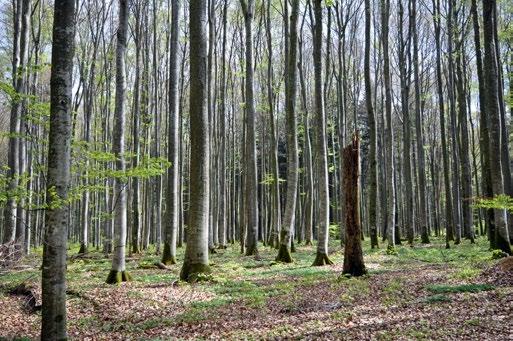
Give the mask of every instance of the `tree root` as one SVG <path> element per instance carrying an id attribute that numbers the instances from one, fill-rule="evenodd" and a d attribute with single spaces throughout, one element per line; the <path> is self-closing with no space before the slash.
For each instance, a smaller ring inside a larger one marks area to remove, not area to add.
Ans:
<path id="1" fill-rule="evenodd" d="M 183 265 L 180 274 L 180 279 L 187 282 L 192 283 L 197 282 L 203 280 L 204 276 L 210 274 L 211 272 L 209 265 L 205 264 L 192 264 L 186 260 Z"/>
<path id="2" fill-rule="evenodd" d="M 127 282 L 132 280 L 131 276 L 127 271 L 123 271 L 111 270 L 107 278 L 106 283 L 109 284 L 118 284 L 122 282 Z"/>
<path id="3" fill-rule="evenodd" d="M 316 257 L 312 265 L 313 266 L 317 266 L 332 265 L 334 264 L 329 258 L 327 254 L 323 253 L 317 252 Z"/>
<path id="4" fill-rule="evenodd" d="M 275 260 L 278 262 L 288 263 L 292 263 L 293 261 L 290 253 L 287 246 L 285 245 L 280 245 L 279 251 L 277 256 Z"/>

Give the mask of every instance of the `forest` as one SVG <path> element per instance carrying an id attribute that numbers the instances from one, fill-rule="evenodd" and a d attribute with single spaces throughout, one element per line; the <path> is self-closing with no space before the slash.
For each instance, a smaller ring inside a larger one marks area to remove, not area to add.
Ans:
<path id="1" fill-rule="evenodd" d="M 0 340 L 334 339 L 355 340 L 513 340 L 513 137 L 513 1 L 501 0 L 0 0 L 0 307 Z"/>

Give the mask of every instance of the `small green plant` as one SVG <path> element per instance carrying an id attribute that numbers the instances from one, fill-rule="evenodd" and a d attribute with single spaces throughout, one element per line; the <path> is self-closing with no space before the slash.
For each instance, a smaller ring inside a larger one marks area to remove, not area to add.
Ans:
<path id="1" fill-rule="evenodd" d="M 474 318 L 472 319 L 466 320 L 464 323 L 467 325 L 475 326 L 479 326 L 480 325 L 480 321 L 479 318 Z"/>
<path id="2" fill-rule="evenodd" d="M 503 258 L 508 257 L 508 254 L 505 252 L 499 249 L 496 249 L 492 251 L 492 260 L 502 259 Z"/>
<path id="3" fill-rule="evenodd" d="M 460 269 L 450 276 L 457 279 L 459 279 L 466 280 L 474 278 L 481 273 L 480 269 L 473 268 L 469 267 L 465 267 Z"/>
<path id="4" fill-rule="evenodd" d="M 398 253 L 394 246 L 390 245 L 387 247 L 386 254 L 388 255 L 392 255 L 397 256 L 398 254 Z"/>
<path id="5" fill-rule="evenodd" d="M 346 287 L 346 291 L 340 296 L 340 301 L 345 301 L 352 302 L 357 299 L 364 296 L 368 295 L 370 291 L 370 287 L 366 277 L 360 277 L 362 278 L 354 277 L 349 277 L 349 278 L 341 276 L 337 281 Z"/>
<path id="6" fill-rule="evenodd" d="M 423 299 L 422 301 L 426 303 L 439 303 L 450 302 L 451 300 L 449 297 L 443 294 L 434 294 L 436 295 L 429 296 Z"/>

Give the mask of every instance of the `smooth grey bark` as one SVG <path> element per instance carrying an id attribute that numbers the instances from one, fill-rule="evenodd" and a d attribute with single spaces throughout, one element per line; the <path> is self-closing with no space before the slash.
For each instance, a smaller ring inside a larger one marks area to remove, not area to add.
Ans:
<path id="1" fill-rule="evenodd" d="M 292 262 L 289 249 L 292 243 L 292 236 L 295 225 L 296 215 L 296 208 L 299 174 L 298 175 L 299 163 L 297 132 L 296 107 L 297 81 L 297 48 L 298 38 L 297 30 L 299 3 L 299 0 L 293 0 L 291 6 L 291 11 L 289 27 L 289 35 L 286 39 L 286 43 L 288 47 L 286 75 L 287 80 L 286 85 L 285 107 L 286 115 L 287 153 L 287 176 L 286 199 L 284 217 L 280 239 L 280 248 L 276 261 Z M 288 16 L 284 20 L 289 21 Z M 284 7 L 288 7 L 287 2 Z"/>
<path id="2" fill-rule="evenodd" d="M 208 226 L 209 220 L 210 160 L 209 121 L 207 107 L 207 72 L 206 68 L 207 50 L 207 5 L 206 0 L 197 0 L 189 2 L 190 55 L 190 113 L 189 117 L 190 131 L 190 180 L 189 221 L 187 231 L 187 242 L 184 261 L 179 278 L 188 281 L 194 281 L 198 279 L 198 274 L 209 272 Z"/>
<path id="3" fill-rule="evenodd" d="M 449 174 L 450 172 L 448 149 L 445 125 L 445 110 L 442 75 L 441 24 L 440 0 L 433 0 L 433 9 L 434 7 L 433 19 L 435 35 L 436 61 L 436 70 L 437 92 L 439 112 L 440 130 L 442 152 L 443 168 L 443 172 L 445 192 L 445 216 L 446 238 L 446 247 L 449 248 L 449 241 L 454 239 L 453 236 L 453 222 L 452 218 L 453 214 L 452 199 Z"/>
<path id="4" fill-rule="evenodd" d="M 13 2 L 13 45 L 12 68 L 12 85 L 16 94 L 11 100 L 10 124 L 9 131 L 10 135 L 8 141 L 8 164 L 7 177 L 9 180 L 7 184 L 7 199 L 6 206 L 3 211 L 4 215 L 4 229 L 3 242 L 8 243 L 13 242 L 20 237 L 21 227 L 24 229 L 22 210 L 14 194 L 19 184 L 19 178 L 22 174 L 23 166 L 24 142 L 20 135 L 22 133 L 23 95 L 25 88 L 25 75 L 24 68 L 27 62 L 29 35 L 29 23 L 28 18 L 29 14 L 30 0 L 18 0 Z"/>
<path id="5" fill-rule="evenodd" d="M 209 251 L 214 254 L 217 244 L 218 234 L 217 216 L 217 201 L 218 193 L 216 188 L 217 178 L 216 151 L 217 144 L 216 141 L 216 135 L 217 129 L 216 125 L 215 94 L 213 87 L 216 87 L 216 80 L 217 74 L 214 68 L 214 64 L 217 65 L 217 58 L 214 54 L 216 51 L 216 29 L 215 0 L 207 0 L 208 14 L 208 41 L 207 64 L 207 104 L 209 123 L 210 153 L 211 157 L 210 160 L 210 199 L 209 222 Z"/>
<path id="6" fill-rule="evenodd" d="M 255 8 L 254 0 L 240 0 L 241 5 L 244 17 L 245 33 L 245 104 L 246 134 L 245 152 L 246 156 L 245 161 L 245 184 L 244 199 L 246 219 L 246 255 L 254 255 L 258 254 L 258 206 L 257 199 L 258 195 L 257 180 L 257 168 L 255 115 L 254 86 L 253 45 L 253 25 L 252 25 Z"/>
<path id="7" fill-rule="evenodd" d="M 140 146 L 141 126 L 141 71 L 142 67 L 141 62 L 141 54 L 143 47 L 143 32 L 142 17 L 144 9 L 141 1 L 137 1 L 134 5 L 135 15 L 134 39 L 136 48 L 135 59 L 135 71 L 133 91 L 133 111 L 132 134 L 132 150 L 134 154 L 132 161 L 132 167 L 135 168 L 139 166 L 141 150 Z M 134 177 L 131 181 L 131 231 L 131 252 L 136 254 L 140 252 L 142 219 L 141 214 L 141 181 L 138 177 Z"/>
<path id="8" fill-rule="evenodd" d="M 312 160 L 312 146 L 310 134 L 310 119 L 307 104 L 306 85 L 303 68 L 302 39 L 299 39 L 299 46 L 298 50 L 299 56 L 298 62 L 299 80 L 301 88 L 301 102 L 303 114 L 304 134 L 304 151 L 305 149 L 304 159 L 306 178 L 305 176 L 306 195 L 304 208 L 305 212 L 305 245 L 311 245 L 313 240 L 314 208 L 314 178 L 313 174 L 314 168 Z"/>
<path id="9" fill-rule="evenodd" d="M 424 243 L 429 243 L 429 236 L 427 210 L 426 197 L 426 172 L 425 161 L 424 142 L 422 122 L 423 113 L 421 105 L 421 89 L 419 69 L 419 58 L 417 11 L 417 0 L 411 0 L 411 13 L 410 22 L 413 38 L 413 60 L 415 103 L 415 121 L 416 143 L 416 150 L 418 162 L 417 173 L 418 180 L 419 200 L 418 221 L 420 226 L 421 242 Z"/>
<path id="10" fill-rule="evenodd" d="M 401 89 L 401 109 L 403 120 L 403 171 L 404 183 L 405 217 L 404 222 L 406 226 L 408 243 L 412 246 L 414 238 L 414 228 L 413 209 L 414 203 L 413 194 L 411 157 L 411 128 L 409 102 L 410 83 L 408 70 L 406 64 L 406 57 L 409 52 L 407 48 L 408 42 L 404 40 L 404 34 L 402 24 L 404 13 L 403 5 L 400 1 L 399 6 L 399 56 L 400 79 Z"/>
<path id="11" fill-rule="evenodd" d="M 494 195 L 491 183 L 491 171 L 490 167 L 488 121 L 486 111 L 487 107 L 483 71 L 483 61 L 481 43 L 481 37 L 478 11 L 477 8 L 477 0 L 471 0 L 471 4 L 470 11 L 472 16 L 473 26 L 473 35 L 478 83 L 479 95 L 479 140 L 481 168 L 481 179 L 482 195 L 486 198 L 490 198 Z M 484 214 L 485 228 L 489 234 L 490 249 L 495 249 L 495 236 L 494 213 L 493 209 L 485 209 Z"/>
<path id="12" fill-rule="evenodd" d="M 167 152 L 168 160 L 171 164 L 167 171 L 166 206 L 166 210 L 164 236 L 164 248 L 162 258 L 162 263 L 167 264 L 176 264 L 176 253 L 177 235 L 180 211 L 179 194 L 180 168 L 179 146 L 180 144 L 179 127 L 180 121 L 179 117 L 178 78 L 179 18 L 181 4 L 181 0 L 171 0 L 171 29 L 169 55 L 169 64 L 168 115 L 168 148 Z"/>
<path id="13" fill-rule="evenodd" d="M 86 148 L 90 149 L 93 146 L 90 146 L 91 141 L 93 117 L 93 108 L 95 99 L 96 61 L 99 43 L 99 39 L 98 35 L 91 32 L 93 41 L 92 53 L 90 57 L 91 59 L 91 63 L 88 75 L 84 75 L 87 79 L 84 89 L 84 126 L 83 137 L 86 144 Z M 81 231 L 82 229 L 81 244 L 79 254 L 86 253 L 88 252 L 88 237 L 90 218 L 90 192 L 88 188 L 90 181 L 88 176 L 90 164 L 89 158 L 85 160 L 84 181 L 86 188 L 82 196 L 82 222 Z"/>
<path id="14" fill-rule="evenodd" d="M 504 96 L 504 87 L 503 70 L 501 58 L 501 53 L 500 42 L 498 34 L 498 28 L 499 24 L 496 24 L 494 28 L 494 33 L 495 47 L 498 82 L 498 96 L 501 130 L 501 163 L 502 167 L 504 191 L 506 195 L 513 197 L 513 182 L 511 170 L 511 164 L 509 146 L 509 137 L 508 126 L 506 120 L 506 112 Z M 513 231 L 513 214 L 508 212 L 507 217 L 508 232 Z M 498 19 L 497 10 L 494 10 L 494 20 L 496 23 Z M 510 234 L 510 240 L 513 238 Z"/>
<path id="15" fill-rule="evenodd" d="M 125 74 L 128 25 L 128 0 L 119 0 L 118 24 L 116 50 L 116 83 L 115 106 L 113 131 L 112 152 L 116 156 L 115 169 L 123 174 L 126 170 L 125 157 L 125 140 L 124 136 L 126 125 L 126 74 Z M 125 268 L 125 252 L 127 232 L 127 182 L 119 177 L 114 180 L 113 207 L 114 205 L 114 229 L 113 252 L 112 266 L 106 282 L 110 284 L 115 284 L 124 281 L 129 281 L 131 278 Z"/>
<path id="16" fill-rule="evenodd" d="M 314 16 L 315 20 L 314 29 L 314 46 L 313 50 L 314 70 L 314 87 L 315 109 L 316 113 L 315 118 L 315 157 L 317 169 L 319 213 L 318 220 L 318 241 L 316 258 L 313 265 L 316 266 L 333 264 L 328 255 L 329 223 L 329 197 L 328 174 L 326 131 L 326 121 L 323 96 L 322 57 L 322 0 L 314 0 Z"/>
<path id="17" fill-rule="evenodd" d="M 162 109 L 160 106 L 163 101 L 160 100 L 159 89 L 159 81 L 160 83 L 159 72 L 160 66 L 158 62 L 159 53 L 158 48 L 159 41 L 157 35 L 159 5 L 156 0 L 153 0 L 152 6 L 153 8 L 153 53 L 152 57 L 153 65 L 153 99 L 154 135 L 154 139 L 152 147 L 152 157 L 157 158 L 161 156 L 161 143 L 160 132 L 161 134 Z M 156 250 L 156 254 L 160 254 L 162 241 L 162 175 L 157 175 L 151 179 L 153 188 L 152 205 L 153 238 Z"/>
<path id="18" fill-rule="evenodd" d="M 28 162 L 27 146 L 28 142 L 27 136 L 28 130 L 28 120 L 27 116 L 28 110 L 28 101 L 26 96 L 29 92 L 29 73 L 25 71 L 29 65 L 29 39 L 31 8 L 31 0 L 20 0 L 22 3 L 20 47 L 20 67 L 17 74 L 18 80 L 16 90 L 17 94 L 24 96 L 20 101 L 18 105 L 18 115 L 20 127 L 20 136 L 18 140 L 19 145 L 18 150 L 18 173 L 22 178 L 27 176 Z M 22 196 L 18 201 L 16 216 L 16 230 L 15 234 L 16 244 L 16 248 L 23 252 L 23 246 L 25 243 L 25 228 L 28 221 L 26 218 L 26 197 Z"/>
<path id="19" fill-rule="evenodd" d="M 274 103 L 275 97 L 273 87 L 273 51 L 272 42 L 271 19 L 270 9 L 272 0 L 268 0 L 266 6 L 266 40 L 268 56 L 267 75 L 267 95 L 271 127 L 271 142 L 272 146 L 271 165 L 273 177 L 272 190 L 272 198 L 273 202 L 272 213 L 272 223 L 270 237 L 270 244 L 278 249 L 279 246 L 279 234 L 281 230 L 281 205 L 280 192 L 279 169 L 278 152 L 277 129 L 277 121 L 274 108 Z"/>
<path id="20" fill-rule="evenodd" d="M 226 179 L 227 175 L 226 168 L 226 141 L 227 137 L 226 132 L 226 70 L 227 66 L 226 59 L 227 29 L 227 23 L 228 1 L 225 1 L 223 5 L 222 24 L 222 44 L 221 59 L 222 57 L 221 68 L 220 101 L 219 105 L 220 109 L 219 122 L 219 140 L 219 189 L 218 212 L 218 226 L 219 236 L 218 238 L 219 248 L 226 248 L 227 240 L 227 213 L 229 198 L 228 193 L 228 188 Z"/>
<path id="21" fill-rule="evenodd" d="M 41 340 L 67 340 L 66 317 L 66 253 L 67 247 L 69 206 L 67 202 L 71 179 L 71 146 L 72 124 L 71 120 L 72 84 L 75 26 L 75 0 L 54 0 L 54 19 L 52 52 L 50 119 L 47 182 L 47 194 L 46 201 L 48 206 L 45 217 L 45 232 L 43 250 L 42 279 L 42 307 Z"/>
<path id="22" fill-rule="evenodd" d="M 394 164 L 394 138 L 392 122 L 392 90 L 390 68 L 389 45 L 389 26 L 390 4 L 390 0 L 381 0 L 381 23 L 383 51 L 383 65 L 385 96 L 385 157 L 386 191 L 387 207 L 386 230 L 388 245 L 389 248 L 393 248 L 395 244 L 395 198 L 394 179 L 395 175 Z"/>

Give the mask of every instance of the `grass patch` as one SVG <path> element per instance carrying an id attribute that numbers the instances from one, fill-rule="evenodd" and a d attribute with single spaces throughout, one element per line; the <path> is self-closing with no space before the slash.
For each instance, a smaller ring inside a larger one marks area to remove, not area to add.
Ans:
<path id="1" fill-rule="evenodd" d="M 459 269 L 450 276 L 451 277 L 455 279 L 466 280 L 472 279 L 476 277 L 481 273 L 480 269 L 473 267 L 465 266 L 460 269 Z"/>
<path id="2" fill-rule="evenodd" d="M 343 276 L 341 276 L 338 281 L 340 283 L 347 289 L 340 297 L 340 301 L 352 302 L 359 298 L 367 296 L 369 294 L 370 290 L 368 281 L 366 277 L 352 277 L 348 278 Z"/>
<path id="3" fill-rule="evenodd" d="M 386 306 L 390 306 L 401 302 L 406 299 L 403 292 L 404 287 L 402 279 L 398 278 L 393 278 L 395 279 L 390 280 L 387 284 L 383 289 L 384 296 L 383 298 L 383 302 Z"/>
<path id="4" fill-rule="evenodd" d="M 197 302 L 193 302 L 185 312 L 176 316 L 173 320 L 174 323 L 190 323 L 202 321 L 206 320 L 215 315 L 216 308 L 229 304 L 230 300 L 224 297 L 220 297 L 207 301 Z"/>
<path id="5" fill-rule="evenodd" d="M 422 302 L 427 303 L 444 303 L 449 302 L 452 300 L 447 295 L 441 294 L 434 294 L 436 295 L 429 296 L 423 299 Z"/>
<path id="6" fill-rule="evenodd" d="M 464 324 L 472 326 L 479 326 L 480 324 L 480 319 L 478 318 L 474 318 L 472 319 L 471 319 L 464 321 Z"/>
<path id="7" fill-rule="evenodd" d="M 486 284 L 473 284 L 451 285 L 447 285 L 443 284 L 441 285 L 433 285 L 427 286 L 427 290 L 433 293 L 441 294 L 444 293 L 463 293 L 467 292 L 474 293 L 485 291 L 493 290 L 494 286 Z"/>

